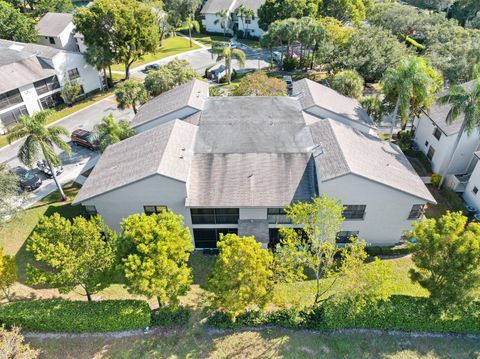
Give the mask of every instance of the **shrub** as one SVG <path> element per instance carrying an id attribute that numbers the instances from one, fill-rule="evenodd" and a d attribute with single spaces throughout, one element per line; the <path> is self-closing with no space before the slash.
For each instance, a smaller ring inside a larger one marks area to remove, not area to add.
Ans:
<path id="1" fill-rule="evenodd" d="M 284 71 L 291 71 L 296 69 L 299 65 L 299 63 L 296 59 L 291 56 L 285 56 L 285 58 L 283 60 L 282 67 Z"/>
<path id="2" fill-rule="evenodd" d="M 236 34 L 237 36 L 237 38 L 242 39 L 245 37 L 245 34 L 243 30 L 237 30 Z"/>
<path id="3" fill-rule="evenodd" d="M 404 255 L 412 253 L 416 250 L 414 246 L 395 246 L 391 247 L 371 246 L 366 246 L 365 250 L 369 256 L 387 256 Z"/>
<path id="4" fill-rule="evenodd" d="M 431 180 L 431 184 L 436 187 L 438 187 L 442 178 L 442 176 L 438 174 L 434 173 L 433 172 L 430 178 Z"/>
<path id="5" fill-rule="evenodd" d="M 151 326 L 162 326 L 183 325 L 187 324 L 190 316 L 190 313 L 188 309 L 183 307 L 162 307 L 152 312 L 151 319 Z"/>
<path id="6" fill-rule="evenodd" d="M 445 187 L 441 190 L 441 193 L 448 202 L 449 202 L 453 209 L 453 211 L 461 211 L 465 213 L 465 206 L 463 201 L 459 195 L 453 190 L 451 188 Z"/>
<path id="7" fill-rule="evenodd" d="M 414 132 L 412 131 L 399 131 L 397 135 L 397 143 L 401 150 L 405 152 L 410 150 L 412 146 L 412 140 L 414 136 Z"/>
<path id="8" fill-rule="evenodd" d="M 22 301 L 8 303 L 0 307 L 0 323 L 8 327 L 17 326 L 21 327 L 25 330 L 44 332 L 105 332 L 138 329 L 150 326 L 150 308 L 146 302 L 138 300 L 108 300 L 96 302 L 56 300 L 50 300 Z"/>
<path id="9" fill-rule="evenodd" d="M 424 153 L 420 151 L 417 151 L 410 149 L 404 151 L 405 155 L 407 156 L 416 158 L 420 161 L 427 171 L 427 172 L 431 173 L 432 171 L 431 163 Z"/>

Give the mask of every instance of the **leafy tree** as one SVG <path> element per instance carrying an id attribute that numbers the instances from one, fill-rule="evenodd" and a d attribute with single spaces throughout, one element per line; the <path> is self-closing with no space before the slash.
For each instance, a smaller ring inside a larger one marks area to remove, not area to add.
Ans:
<path id="1" fill-rule="evenodd" d="M 293 18 L 300 18 L 303 16 L 308 16 L 313 18 L 317 15 L 318 5 L 318 0 L 266 0 L 260 7 L 257 12 L 259 20 L 259 25 L 261 29 L 265 31 L 269 30 L 270 24 L 278 20 Z"/>
<path id="2" fill-rule="evenodd" d="M 433 219 L 425 219 L 415 224 L 412 234 L 417 240 L 412 258 L 416 268 L 410 269 L 410 278 L 428 290 L 435 303 L 445 306 L 451 306 L 466 303 L 471 297 L 474 290 L 480 287 L 480 247 L 480 224 L 473 222 L 467 225 L 467 218 L 460 212 L 448 212 L 437 220 Z"/>
<path id="3" fill-rule="evenodd" d="M 81 94 L 82 88 L 78 81 L 74 80 L 66 80 L 62 86 L 61 95 L 65 102 L 71 106 L 73 105 L 80 94 Z"/>
<path id="4" fill-rule="evenodd" d="M 280 79 L 272 77 L 267 76 L 264 72 L 260 71 L 256 71 L 256 72 L 248 74 L 240 80 L 240 82 L 232 91 L 233 96 L 284 96 L 287 94 L 287 90 L 286 83 Z"/>
<path id="5" fill-rule="evenodd" d="M 0 0 L 0 38 L 8 40 L 23 42 L 37 42 L 37 32 L 35 28 L 35 22 L 30 18 L 22 14 L 10 4 L 4 1 Z"/>
<path id="6" fill-rule="evenodd" d="M 18 206 L 14 205 L 22 200 L 22 196 L 18 194 L 19 180 L 15 173 L 14 174 L 6 164 L 2 163 L 0 166 L 0 227 L 18 210 Z"/>
<path id="7" fill-rule="evenodd" d="M 10 289 L 17 279 L 17 272 L 15 260 L 15 257 L 3 253 L 3 249 L 0 245 L 0 289 L 3 293 L 7 300 L 11 301 L 11 294 Z"/>
<path id="8" fill-rule="evenodd" d="M 99 145 L 100 151 L 104 152 L 108 145 L 119 142 L 134 135 L 135 134 L 135 130 L 131 128 L 128 121 L 124 120 L 117 122 L 114 117 L 112 113 L 108 115 L 103 117 L 100 123 L 96 125 L 93 131 L 93 138 L 99 141 Z"/>
<path id="9" fill-rule="evenodd" d="M 475 81 L 463 86 L 458 85 L 450 88 L 448 93 L 438 98 L 438 103 L 451 106 L 446 118 L 446 122 L 450 124 L 456 121 L 463 115 L 462 123 L 455 140 L 454 145 L 449 155 L 446 167 L 443 170 L 441 174 L 442 178 L 439 184 L 439 188 L 443 185 L 444 179 L 448 173 L 450 167 L 455 153 L 461 138 L 464 133 L 471 134 L 476 127 L 480 124 L 480 68 L 476 67 L 476 79 Z"/>
<path id="10" fill-rule="evenodd" d="M 387 31 L 372 25 L 371 27 L 363 27 L 354 32 L 348 39 L 345 44 L 337 47 L 331 54 L 330 58 L 325 59 L 327 63 L 333 70 L 348 69 L 356 70 L 367 82 L 375 82 L 379 80 L 387 69 L 396 65 L 408 52 L 404 44 L 399 43 L 397 39 Z"/>
<path id="11" fill-rule="evenodd" d="M 390 133 L 390 142 L 398 113 L 400 115 L 404 129 L 407 122 L 412 114 L 418 114 L 421 110 L 429 108 L 434 102 L 436 97 L 436 93 L 441 87 L 443 83 L 441 75 L 429 65 L 423 58 L 415 57 L 410 57 L 402 60 L 398 66 L 387 70 L 382 80 L 382 92 L 389 98 L 396 102 L 392 117 L 392 123 Z"/>
<path id="12" fill-rule="evenodd" d="M 188 291 L 192 281 L 191 270 L 188 266 L 188 259 L 193 248 L 190 230 L 184 226 L 182 217 L 169 211 L 165 211 L 159 214 L 148 215 L 144 214 L 135 214 L 128 217 L 122 222 L 123 236 L 122 240 L 125 244 L 125 253 L 123 257 L 123 263 L 126 286 L 130 293 L 143 295 L 149 298 L 156 297 L 160 307 L 167 305 L 177 305 L 179 296 L 185 295 Z"/>
<path id="13" fill-rule="evenodd" d="M 105 224 L 100 216 L 93 217 L 88 220 L 83 217 L 77 217 L 70 221 L 56 213 L 50 217 L 42 216 L 34 232 L 27 243 L 27 251 L 33 254 L 35 261 L 42 263 L 41 268 L 29 264 L 27 268 L 27 276 L 29 283 L 34 285 L 46 284 L 56 288 L 62 293 L 72 292 L 78 285 L 85 291 L 88 301 L 92 300 L 92 294 L 96 293 L 107 287 L 111 282 L 115 265 L 116 254 L 115 249 L 116 235 Z"/>
<path id="14" fill-rule="evenodd" d="M 190 16 L 191 18 L 195 14 L 201 3 L 201 0 L 164 0 L 164 9 L 166 9 L 168 13 L 168 20 L 173 27 L 176 28 L 180 27 L 186 20 Z"/>
<path id="15" fill-rule="evenodd" d="M 39 0 L 36 4 L 35 10 L 34 12 L 36 16 L 40 17 L 44 16 L 47 12 L 68 13 L 73 12 L 74 8 L 71 0 Z"/>
<path id="16" fill-rule="evenodd" d="M 351 97 L 358 99 L 361 97 L 363 91 L 364 83 L 363 79 L 356 71 L 352 70 L 345 70 L 339 72 L 333 76 L 332 83 L 332 88 L 336 91 L 346 96 Z"/>
<path id="17" fill-rule="evenodd" d="M 457 0 L 453 5 L 450 10 L 450 15 L 455 19 L 459 21 L 459 23 L 465 26 L 469 20 L 473 19 L 480 11 L 480 3 L 476 0 Z"/>
<path id="18" fill-rule="evenodd" d="M 380 123 L 385 113 L 385 109 L 383 104 L 378 95 L 369 95 L 371 96 L 366 96 L 360 101 L 361 105 L 374 122 L 378 124 Z"/>
<path id="19" fill-rule="evenodd" d="M 228 47 L 214 48 L 212 50 L 213 54 L 217 55 L 216 61 L 224 60 L 225 66 L 227 73 L 227 79 L 229 84 L 231 82 L 232 66 L 232 59 L 236 60 L 239 66 L 239 67 L 243 68 L 245 64 L 246 59 L 246 55 L 242 50 L 238 49 L 232 49 L 230 43 Z"/>
<path id="20" fill-rule="evenodd" d="M 175 87 L 186 83 L 194 79 L 201 78 L 188 61 L 176 58 L 175 59 L 166 64 L 161 66 L 159 70 L 149 72 L 144 81 L 144 85 L 147 90 L 152 96 L 156 96 Z"/>
<path id="21" fill-rule="evenodd" d="M 62 200 L 66 200 L 67 198 L 56 176 L 56 171 L 52 168 L 61 164 L 60 158 L 56 153 L 54 149 L 55 146 L 69 154 L 71 153 L 71 147 L 63 140 L 62 136 L 68 136 L 69 132 L 64 128 L 60 126 L 47 126 L 47 120 L 54 112 L 50 110 L 45 110 L 34 113 L 32 116 L 20 116 L 17 126 L 14 127 L 7 137 L 9 142 L 25 137 L 27 137 L 19 150 L 17 155 L 21 162 L 31 168 L 37 159 L 39 161 L 41 154 L 46 161 L 52 173 L 54 181 L 61 195 Z"/>
<path id="22" fill-rule="evenodd" d="M 226 32 L 228 28 L 229 18 L 229 13 L 228 9 L 222 9 L 215 14 L 217 18 L 216 19 L 214 22 L 215 25 L 221 24 L 220 25 L 223 30 L 224 37 L 225 35 L 226 37 Z"/>
<path id="23" fill-rule="evenodd" d="M 159 40 L 159 30 L 154 13 L 148 5 L 135 0 L 121 0 L 113 2 L 108 0 L 99 0 L 94 2 L 92 6 L 79 9 L 74 16 L 74 22 L 77 30 L 83 34 L 85 43 L 87 46 L 96 46 L 104 48 L 107 53 L 115 55 L 115 61 L 125 65 L 125 78 L 128 79 L 130 75 L 130 67 L 136 61 L 142 58 L 145 54 L 154 52 L 158 48 Z"/>
<path id="24" fill-rule="evenodd" d="M 114 63 L 114 54 L 109 51 L 111 50 L 107 47 L 102 47 L 95 45 L 88 46 L 84 54 L 86 60 L 89 64 L 93 66 L 98 70 L 103 70 L 105 83 L 107 87 L 112 86 L 113 82 L 111 67 Z M 107 78 L 107 67 L 109 71 L 109 75 Z"/>
<path id="25" fill-rule="evenodd" d="M 194 47 L 193 46 L 192 39 L 192 30 L 195 30 L 196 32 L 200 32 L 200 23 L 194 19 L 190 16 L 189 16 L 184 23 L 184 27 L 185 26 L 188 28 L 189 34 L 190 48 Z"/>
<path id="26" fill-rule="evenodd" d="M 0 357 L 10 359 L 36 359 L 39 355 L 39 351 L 35 349 L 30 348 L 29 344 L 24 343 L 24 339 L 20 332 L 20 328 L 14 327 L 9 330 L 5 329 L 6 328 L 0 325 Z"/>
<path id="27" fill-rule="evenodd" d="M 115 92 L 116 100 L 118 104 L 118 108 L 123 109 L 131 106 L 136 115 L 139 106 L 143 104 L 148 100 L 148 95 L 144 85 L 134 80 L 125 80 L 122 84 L 118 85 Z"/>
<path id="28" fill-rule="evenodd" d="M 325 0 L 321 2 L 319 9 L 319 14 L 326 16 L 330 16 L 338 19 L 343 22 L 350 22 L 358 26 L 362 20 L 364 20 L 366 16 L 366 7 L 363 0 Z"/>
<path id="29" fill-rule="evenodd" d="M 271 252 L 262 248 L 261 243 L 257 242 L 253 236 L 247 237 L 240 237 L 235 234 L 227 234 L 221 238 L 218 243 L 219 253 L 208 281 L 208 288 L 213 294 L 214 305 L 226 311 L 234 319 L 241 313 L 245 311 L 249 306 L 255 305 L 260 307 L 264 307 L 270 299 L 273 287 L 273 274 L 271 267 L 273 258 Z"/>

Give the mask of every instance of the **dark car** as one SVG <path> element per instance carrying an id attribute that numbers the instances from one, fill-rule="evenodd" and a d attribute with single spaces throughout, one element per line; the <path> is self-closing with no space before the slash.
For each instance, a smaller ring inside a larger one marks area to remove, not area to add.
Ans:
<path id="1" fill-rule="evenodd" d="M 154 70 L 159 70 L 160 66 L 159 64 L 149 64 L 151 65 L 146 65 L 144 69 L 145 72 L 156 71 Z"/>
<path id="2" fill-rule="evenodd" d="M 40 187 L 42 183 L 41 179 L 33 170 L 29 170 L 25 168 L 21 167 L 17 167 L 14 172 L 16 173 L 19 178 L 20 187 L 24 190 L 28 191 L 32 191 Z"/>
<path id="3" fill-rule="evenodd" d="M 72 142 L 77 145 L 85 147 L 93 151 L 97 150 L 98 148 L 98 143 L 94 140 L 91 132 L 83 129 L 77 129 L 72 132 L 71 137 Z"/>
<path id="4" fill-rule="evenodd" d="M 52 172 L 49 165 L 48 164 L 45 160 L 42 160 L 37 162 L 37 167 L 40 171 L 44 173 L 47 178 L 52 178 Z M 59 176 L 62 172 L 63 174 L 63 167 L 61 166 L 57 167 L 54 167 L 55 172 L 56 176 Z"/>

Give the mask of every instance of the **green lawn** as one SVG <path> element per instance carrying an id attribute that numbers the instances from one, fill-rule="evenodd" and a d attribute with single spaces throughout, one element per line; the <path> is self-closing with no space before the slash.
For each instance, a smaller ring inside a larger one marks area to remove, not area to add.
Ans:
<path id="1" fill-rule="evenodd" d="M 150 54 L 145 55 L 142 59 L 135 62 L 131 65 L 131 69 L 163 58 L 179 54 L 188 51 L 199 48 L 199 46 L 193 43 L 190 48 L 189 40 L 179 36 L 164 39 L 162 43 L 162 47 L 156 53 Z M 125 69 L 124 64 L 117 64 L 112 66 L 112 70 L 117 71 L 124 71 Z"/>

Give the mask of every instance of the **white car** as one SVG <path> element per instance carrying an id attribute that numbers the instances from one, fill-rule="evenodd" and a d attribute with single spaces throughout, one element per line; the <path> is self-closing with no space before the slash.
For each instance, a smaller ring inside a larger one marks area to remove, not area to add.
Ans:
<path id="1" fill-rule="evenodd" d="M 282 55 L 281 52 L 275 51 L 272 54 L 272 58 L 274 62 L 279 63 L 280 63 L 282 59 Z"/>

